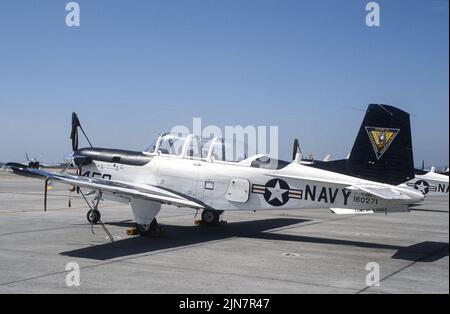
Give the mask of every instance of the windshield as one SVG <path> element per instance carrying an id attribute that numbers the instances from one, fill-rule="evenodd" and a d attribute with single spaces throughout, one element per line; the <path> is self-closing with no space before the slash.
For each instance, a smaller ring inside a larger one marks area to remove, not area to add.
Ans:
<path id="1" fill-rule="evenodd" d="M 154 153 L 156 148 L 157 140 L 155 141 L 149 146 L 144 150 L 144 152 L 149 153 Z"/>

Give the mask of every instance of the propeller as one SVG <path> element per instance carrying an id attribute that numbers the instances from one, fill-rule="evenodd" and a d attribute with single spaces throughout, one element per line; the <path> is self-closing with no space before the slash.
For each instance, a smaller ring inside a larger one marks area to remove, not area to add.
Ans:
<path id="1" fill-rule="evenodd" d="M 70 138 L 72 141 L 72 150 L 74 151 L 78 150 L 79 141 L 78 138 L 78 127 L 81 126 L 77 115 L 74 111 L 72 114 L 72 126 Z"/>
<path id="2" fill-rule="evenodd" d="M 70 138 L 72 142 L 72 148 L 73 152 L 77 151 L 79 147 L 79 140 L 78 129 L 80 129 L 90 146 L 93 147 L 90 141 L 82 127 L 77 115 L 74 111 L 72 114 L 72 126 L 71 131 Z M 46 179 L 44 186 L 44 211 L 47 212 L 48 191 L 52 185 L 50 179 Z M 35 159 L 30 159 L 28 154 L 29 153 L 25 152 L 26 158 L 28 162 L 28 168 L 34 168 L 39 169 L 40 165 L 39 161 Z M 72 158 L 72 162 L 68 161 L 62 171 L 63 172 L 69 168 L 71 164 L 77 168 L 77 175 L 81 175 L 82 171 L 82 165 L 77 165 Z M 69 191 L 71 192 L 76 190 L 78 194 L 81 190 L 75 186 Z M 22 168 L 27 168 L 27 166 L 18 164 L 10 164 Z M 71 207 L 71 201 L 69 195 L 69 207 Z"/>
<path id="3" fill-rule="evenodd" d="M 72 140 L 72 150 L 74 151 L 78 150 L 79 144 L 78 128 L 79 129 L 80 129 L 90 146 L 90 147 L 94 147 L 93 146 L 90 141 L 83 128 L 82 127 L 77 114 L 74 111 L 72 114 L 72 126 L 70 139 Z"/>
<path id="4" fill-rule="evenodd" d="M 72 148 L 73 152 L 77 151 L 79 147 L 79 139 L 78 130 L 79 128 L 82 132 L 85 138 L 91 147 L 93 147 L 92 143 L 91 142 L 80 123 L 78 116 L 74 111 L 72 114 L 72 120 L 71 133 L 70 138 L 72 142 Z M 80 176 L 82 175 L 82 164 L 77 164 L 74 160 L 73 164 L 77 169 L 77 175 Z M 77 194 L 81 191 L 80 190 L 77 186 L 76 190 Z M 70 198 L 69 200 L 69 208 L 70 206 Z M 74 188 L 71 190 L 75 190 L 75 186 Z"/>

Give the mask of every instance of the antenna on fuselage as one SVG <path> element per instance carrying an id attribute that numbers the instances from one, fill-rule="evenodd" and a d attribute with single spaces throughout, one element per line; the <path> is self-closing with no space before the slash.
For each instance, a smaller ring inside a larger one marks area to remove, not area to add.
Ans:
<path id="1" fill-rule="evenodd" d="M 297 139 L 294 140 L 293 149 L 293 158 L 292 156 L 293 161 L 299 164 L 300 164 L 303 158 L 303 157 L 299 143 L 299 140 Z"/>

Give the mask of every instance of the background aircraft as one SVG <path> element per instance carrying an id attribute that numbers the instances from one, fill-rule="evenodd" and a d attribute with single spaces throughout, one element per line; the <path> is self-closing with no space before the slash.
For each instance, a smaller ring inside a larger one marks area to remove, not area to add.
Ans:
<path id="1" fill-rule="evenodd" d="M 65 164 L 67 163 L 56 163 L 52 164 L 48 163 L 43 163 L 37 159 L 35 158 L 30 158 L 27 152 L 25 154 L 27 163 L 17 163 L 13 162 L 5 164 L 4 167 L 9 167 L 13 166 L 18 167 L 36 169 L 62 169 L 69 165 Z"/>
<path id="2" fill-rule="evenodd" d="M 421 170 L 416 169 L 415 178 L 409 181 L 404 184 L 421 192 L 428 197 L 449 197 L 449 179 L 448 172 L 445 176 L 445 172 L 441 173 L 437 172 L 435 167 L 432 167 L 430 171 L 424 170 L 423 165 Z"/>

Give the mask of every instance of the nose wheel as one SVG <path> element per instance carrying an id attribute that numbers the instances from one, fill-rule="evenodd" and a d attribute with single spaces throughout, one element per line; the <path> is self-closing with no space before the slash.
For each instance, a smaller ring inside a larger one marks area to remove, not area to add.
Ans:
<path id="1" fill-rule="evenodd" d="M 219 223 L 220 217 L 223 212 L 223 211 L 212 210 L 204 209 L 201 216 L 202 220 L 202 223 L 206 225 L 215 225 Z"/>
<path id="2" fill-rule="evenodd" d="M 98 224 L 100 222 L 101 216 L 100 211 L 96 209 L 92 209 L 88 211 L 87 215 L 87 219 L 90 224 Z"/>

